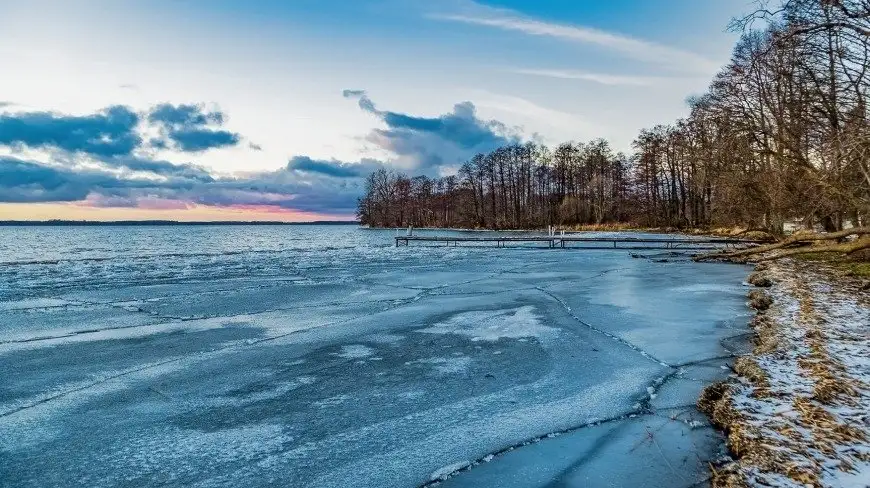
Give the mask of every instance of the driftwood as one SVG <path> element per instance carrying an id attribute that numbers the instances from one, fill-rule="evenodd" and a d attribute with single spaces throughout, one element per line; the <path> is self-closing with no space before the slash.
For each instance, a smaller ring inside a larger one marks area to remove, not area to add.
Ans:
<path id="1" fill-rule="evenodd" d="M 694 257 L 696 261 L 719 259 L 741 261 L 751 260 L 758 262 L 772 260 L 794 255 L 810 253 L 835 253 L 850 254 L 870 248 L 870 227 L 859 227 L 841 231 L 821 234 L 811 233 L 802 233 L 791 236 L 778 242 L 735 251 L 704 254 Z M 854 240 L 846 242 L 838 242 L 850 236 L 858 236 Z M 835 241 L 835 243 L 816 245 L 811 244 L 827 241 Z"/>
<path id="2" fill-rule="evenodd" d="M 771 242 L 776 242 L 777 238 L 771 233 L 767 230 L 759 227 L 760 228 L 748 228 L 733 234 L 728 235 L 727 237 L 732 238 L 738 238 L 747 234 L 753 233 L 754 234 L 760 234 L 764 235 L 763 240 L 768 240 Z"/>

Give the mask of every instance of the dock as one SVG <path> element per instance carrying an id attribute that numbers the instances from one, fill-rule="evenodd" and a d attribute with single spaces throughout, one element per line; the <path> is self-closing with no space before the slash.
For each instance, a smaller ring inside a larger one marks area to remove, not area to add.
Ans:
<path id="1" fill-rule="evenodd" d="M 401 245 L 408 246 L 412 243 L 430 243 L 454 247 L 463 244 L 480 245 L 503 248 L 510 245 L 527 244 L 538 244 L 542 247 L 551 248 L 569 248 L 591 250 L 611 250 L 615 249 L 632 250 L 664 249 L 671 250 L 713 250 L 739 246 L 761 245 L 763 241 L 727 238 L 643 237 L 586 237 L 574 234 L 544 236 L 537 235 L 517 236 L 443 236 L 409 235 L 395 237 L 396 248 Z"/>

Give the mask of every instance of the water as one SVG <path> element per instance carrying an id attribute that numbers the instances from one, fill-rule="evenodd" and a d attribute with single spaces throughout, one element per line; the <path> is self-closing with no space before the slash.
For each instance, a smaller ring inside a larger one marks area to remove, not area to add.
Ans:
<path id="1" fill-rule="evenodd" d="M 722 441 L 692 406 L 701 386 L 723 375 L 729 349 L 745 332 L 744 267 L 673 260 L 663 263 L 631 258 L 626 252 L 455 247 L 392 247 L 395 231 L 358 229 L 354 226 L 130 226 L 121 227 L 0 227 L 0 472 L 0 486 L 241 486 L 417 486 L 471 464 L 445 481 L 452 486 L 543 486 L 557 481 L 567 486 L 690 486 L 706 477 L 706 460 L 718 453 Z M 647 437 L 653 429 L 661 438 L 653 444 Z"/>

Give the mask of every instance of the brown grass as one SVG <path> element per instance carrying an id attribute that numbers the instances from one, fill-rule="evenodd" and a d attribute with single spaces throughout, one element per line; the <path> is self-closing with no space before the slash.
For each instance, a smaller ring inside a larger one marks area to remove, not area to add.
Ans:
<path id="1" fill-rule="evenodd" d="M 836 445 L 851 444 L 866 441 L 866 436 L 863 431 L 855 427 L 841 423 L 829 412 L 810 399 L 799 397 L 794 400 L 794 408 L 799 414 L 802 425 L 810 429 L 813 434 L 814 446 L 829 456 L 836 456 Z"/>
<path id="2" fill-rule="evenodd" d="M 739 375 L 748 379 L 756 388 L 755 392 L 757 396 L 762 396 L 766 394 L 769 387 L 767 375 L 763 369 L 758 364 L 755 360 L 748 356 L 742 356 L 737 359 L 734 364 L 734 369 Z"/>
<path id="3" fill-rule="evenodd" d="M 751 321 L 750 326 L 754 329 L 755 333 L 754 344 L 755 342 L 754 354 L 756 356 L 774 353 L 780 351 L 782 342 L 780 338 L 780 333 L 777 329 L 776 323 L 770 319 L 767 315 L 759 313 Z"/>
<path id="4" fill-rule="evenodd" d="M 865 254 L 857 254 L 850 256 L 845 256 L 834 254 L 809 254 L 801 255 L 797 258 L 803 261 L 823 264 L 835 270 L 845 276 L 861 279 L 870 279 L 870 258 Z"/>
<path id="5" fill-rule="evenodd" d="M 592 232 L 597 231 L 604 232 L 627 231 L 652 231 L 656 229 L 644 228 L 632 223 L 615 222 L 611 223 L 591 224 L 581 224 L 558 227 L 571 231 L 585 231 Z"/>
<path id="6" fill-rule="evenodd" d="M 747 282 L 753 285 L 759 287 L 769 287 L 773 285 L 773 281 L 768 274 L 761 271 L 757 271 L 748 276 Z"/>
<path id="7" fill-rule="evenodd" d="M 749 292 L 749 305 L 753 308 L 757 310 L 762 311 L 768 309 L 772 305 L 773 301 L 769 294 L 768 294 L 762 290 L 753 290 Z"/>

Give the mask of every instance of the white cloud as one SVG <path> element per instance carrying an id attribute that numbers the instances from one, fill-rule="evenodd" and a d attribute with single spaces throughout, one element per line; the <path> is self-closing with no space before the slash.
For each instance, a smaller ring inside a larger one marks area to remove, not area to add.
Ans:
<path id="1" fill-rule="evenodd" d="M 473 2 L 467 2 L 463 13 L 440 13 L 428 15 L 434 19 L 497 28 L 537 36 L 551 37 L 571 42 L 590 44 L 620 53 L 629 58 L 645 62 L 663 64 L 675 70 L 693 72 L 710 76 L 719 69 L 719 64 L 695 53 L 618 33 L 606 31 L 586 26 L 572 25 L 548 22 L 527 17 L 513 10 L 492 8 Z"/>
<path id="2" fill-rule="evenodd" d="M 612 86 L 649 86 L 658 84 L 667 79 L 662 77 L 634 76 L 628 75 L 616 75 L 600 73 L 595 73 L 573 70 L 543 69 L 512 69 L 511 72 L 521 74 L 562 79 L 579 80 L 587 81 Z"/>
<path id="3" fill-rule="evenodd" d="M 599 123 L 594 123 L 579 115 L 544 106 L 527 99 L 517 96 L 495 93 L 485 90 L 476 89 L 468 91 L 469 97 L 475 100 L 476 106 L 486 111 L 494 111 L 493 115 L 502 116 L 507 115 L 523 124 L 524 132 L 544 134 L 548 143 L 556 143 L 568 140 L 591 138 L 603 136 L 607 129 Z"/>

